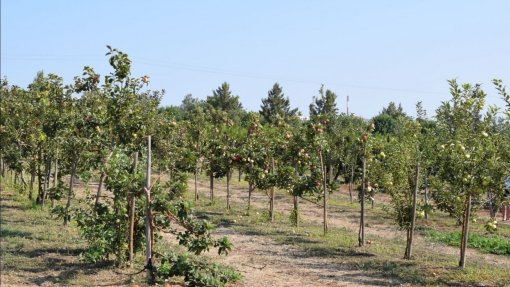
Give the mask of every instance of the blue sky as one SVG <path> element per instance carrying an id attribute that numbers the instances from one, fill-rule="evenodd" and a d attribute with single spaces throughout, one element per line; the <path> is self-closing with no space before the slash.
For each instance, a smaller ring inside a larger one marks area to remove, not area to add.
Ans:
<path id="1" fill-rule="evenodd" d="M 489 95 L 488 104 L 503 105 L 491 84 L 491 79 L 500 78 L 510 84 L 510 1 L 266 1 L 135 1 L 1 0 L 1 75 L 7 77 L 10 83 L 25 87 L 32 81 L 37 71 L 59 74 L 67 84 L 76 76 L 81 74 L 83 66 L 90 65 L 103 76 L 110 71 L 105 55 L 107 43 L 127 53 L 132 60 L 133 76 L 149 75 L 151 79 L 150 89 L 166 89 L 162 105 L 179 105 L 186 93 L 204 99 L 224 81 L 230 83 L 233 93 L 239 96 L 246 110 L 258 110 L 262 99 L 275 82 L 279 82 L 292 104 L 307 115 L 308 106 L 322 84 L 337 94 L 339 110 L 345 111 L 345 96 L 350 95 L 350 111 L 365 117 L 372 117 L 391 101 L 401 103 L 407 113 L 414 115 L 415 102 L 422 101 L 430 116 L 442 101 L 449 99 L 447 79 L 457 78 L 459 82 L 482 83 Z"/>

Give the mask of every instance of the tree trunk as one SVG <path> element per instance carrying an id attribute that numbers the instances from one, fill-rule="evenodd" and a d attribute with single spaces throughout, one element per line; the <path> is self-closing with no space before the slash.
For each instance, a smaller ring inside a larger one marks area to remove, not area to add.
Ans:
<path id="1" fill-rule="evenodd" d="M 212 203 L 214 199 L 214 177 L 212 172 L 211 171 L 210 178 L 210 199 Z"/>
<path id="2" fill-rule="evenodd" d="M 407 260 L 411 259 L 410 258 L 410 255 L 408 258 L 409 250 L 410 235 L 411 237 L 410 233 L 410 229 L 407 229 L 406 232 L 406 245 L 404 254 L 404 258 L 402 259 Z"/>
<path id="3" fill-rule="evenodd" d="M 227 185 L 226 189 L 227 193 L 227 210 L 229 210 L 231 209 L 230 202 L 230 196 L 231 198 L 230 191 L 230 181 L 232 172 L 230 171 L 231 170 L 227 171 Z"/>
<path id="4" fill-rule="evenodd" d="M 162 168 L 161 164 L 158 164 L 158 170 L 157 172 L 158 176 L 158 180 L 160 180 L 162 173 Z M 158 158 L 158 162 L 161 162 L 162 161 L 162 157 L 158 152 L 157 160 Z"/>
<path id="5" fill-rule="evenodd" d="M 331 160 L 328 160 L 327 173 L 328 174 L 327 179 L 327 183 L 330 184 L 332 182 L 333 178 L 333 169 L 332 165 Z"/>
<path id="6" fill-rule="evenodd" d="M 100 175 L 98 186 L 96 194 L 95 203 L 95 207 L 97 207 L 98 206 L 101 195 L 102 190 L 103 182 L 105 178 L 106 174 L 103 170 Z"/>
<path id="7" fill-rule="evenodd" d="M 45 168 L 44 180 L 43 191 L 41 206 L 42 209 L 43 207 L 44 209 L 46 200 L 47 194 L 47 189 L 49 186 L 49 179 L 51 171 L 51 160 L 47 159 L 46 161 Z"/>
<path id="8" fill-rule="evenodd" d="M 365 228 L 364 217 L 364 210 L 365 194 L 365 190 L 366 164 L 366 160 L 365 155 L 362 160 L 362 186 L 360 198 L 361 203 L 360 214 L 360 222 L 358 238 L 359 244 L 360 247 L 365 245 L 365 233 L 364 226 Z"/>
<path id="9" fill-rule="evenodd" d="M 494 195 L 491 191 L 487 192 L 487 197 L 489 204 L 489 211 L 491 219 L 496 217 L 496 211 L 497 213 L 496 206 L 494 200 Z"/>
<path id="10" fill-rule="evenodd" d="M 52 165 L 52 160 L 50 159 L 47 160 L 46 177 L 46 181 L 45 179 L 46 186 L 46 190 L 48 189 L 50 185 L 50 181 Z M 47 194 L 46 195 L 47 197 Z"/>
<path id="11" fill-rule="evenodd" d="M 328 172 L 327 183 L 330 184 L 333 180 L 333 170 L 331 162 L 331 160 L 328 161 L 328 166 L 327 170 Z M 326 193 L 328 194 L 328 198 L 330 198 L 331 194 L 331 192 Z"/>
<path id="12" fill-rule="evenodd" d="M 427 173 L 425 169 L 424 178 L 424 198 L 425 204 L 427 208 L 425 208 L 424 215 L 425 221 L 428 222 L 428 192 L 427 177 Z"/>
<path id="13" fill-rule="evenodd" d="M 32 170 L 31 172 L 31 176 L 29 190 L 29 196 L 30 202 L 33 198 L 33 193 L 35 178 L 36 175 L 35 170 Z"/>
<path id="14" fill-rule="evenodd" d="M 299 219 L 300 221 L 299 214 L 299 197 L 297 196 L 293 196 L 293 205 L 295 218 L 295 222 L 297 229 L 299 226 Z"/>
<path id="15" fill-rule="evenodd" d="M 349 193 L 350 201 L 351 205 L 353 203 L 353 199 L 352 195 L 353 187 L 354 173 L 355 169 L 354 162 L 351 168 L 350 180 L 349 185 Z"/>
<path id="16" fill-rule="evenodd" d="M 274 204 L 275 188 L 276 187 L 272 186 L 270 192 L 270 207 L 269 205 L 270 221 L 273 222 L 274 220 Z M 271 171 L 274 176 L 274 158 L 272 158 L 272 163 Z"/>
<path id="17" fill-rule="evenodd" d="M 58 184 L 58 175 L 59 169 L 58 162 L 58 158 L 55 159 L 54 173 L 54 177 L 52 187 L 56 187 Z"/>
<path id="18" fill-rule="evenodd" d="M 417 198 L 417 197 L 419 186 L 419 174 L 420 172 L 419 165 L 416 166 L 415 185 L 412 201 L 412 211 L 411 226 L 409 231 L 408 229 L 408 234 L 406 251 L 403 259 L 407 259 L 407 260 L 411 259 L 412 253 L 413 235 L 415 227 L 416 221 Z"/>
<path id="19" fill-rule="evenodd" d="M 37 168 L 38 188 L 38 195 L 36 199 L 36 204 L 42 204 L 43 192 L 43 175 L 41 169 L 41 164 L 42 152 L 40 148 L 38 150 L 37 164 Z"/>
<path id="20" fill-rule="evenodd" d="M 76 156 L 73 161 L 71 170 L 69 187 L 68 190 L 67 201 L 65 209 L 64 220 L 64 226 L 68 226 L 69 216 L 69 209 L 71 205 L 71 200 L 73 196 L 73 194 L 74 178 L 76 173 L 77 161 L 78 161 L 77 156 Z"/>
<path id="21" fill-rule="evenodd" d="M 145 189 L 146 201 L 146 216 L 145 220 L 146 228 L 146 262 L 147 280 L 149 285 L 154 284 L 155 280 L 155 276 L 152 261 L 153 246 L 152 245 L 153 241 L 152 220 L 151 206 L 150 205 L 151 201 L 150 197 L 151 171 L 151 137 L 149 134 L 148 138 L 147 149 L 147 158 L 146 181 Z"/>
<path id="22" fill-rule="evenodd" d="M 323 185 L 323 231 L 324 235 L 326 235 L 328 230 L 327 213 L 327 177 L 324 163 L 323 158 L 322 150 L 320 150 L 319 153 L 320 158 L 322 175 Z"/>
<path id="23" fill-rule="evenodd" d="M 466 250 L 468 242 L 469 227 L 469 223 L 471 210 L 471 195 L 468 195 L 466 199 L 466 206 L 464 219 L 462 231 L 461 245 L 460 256 L 459 267 L 463 269 L 465 268 L 465 262 Z"/>
<path id="24" fill-rule="evenodd" d="M 26 183 L 24 176 L 24 172 L 25 171 L 21 170 L 20 175 L 22 187 L 23 191 L 27 190 L 26 189 L 27 184 Z"/>
<path id="25" fill-rule="evenodd" d="M 97 190 L 96 195 L 95 202 L 95 206 L 96 208 L 99 203 L 99 199 L 100 200 L 103 183 L 106 176 L 106 173 L 104 169 L 106 168 L 106 165 L 111 157 L 113 153 L 113 151 L 110 151 L 110 152 L 106 159 L 104 160 L 103 161 L 103 169 L 101 172 Z"/>
<path id="26" fill-rule="evenodd" d="M 56 158 L 55 161 L 54 176 L 53 180 L 52 187 L 55 188 L 58 186 L 58 171 L 59 173 L 58 164 L 58 158 Z M 52 196 L 51 202 L 51 206 L 53 209 L 54 205 L 54 199 Z"/>
<path id="27" fill-rule="evenodd" d="M 251 205 L 251 199 L 253 188 L 253 183 L 251 182 L 249 182 L 248 195 L 248 205 L 247 210 L 249 215 L 249 213 Z"/>
<path id="28" fill-rule="evenodd" d="M 169 169 L 169 182 L 172 182 L 173 176 L 173 168 L 170 164 Z"/>
<path id="29" fill-rule="evenodd" d="M 238 170 L 238 182 L 241 182 L 242 172 L 241 167 L 239 167 Z"/>
<path id="30" fill-rule="evenodd" d="M 197 167 L 194 172 L 194 199 L 196 202 L 199 198 L 197 185 L 198 169 Z"/>
<path id="31" fill-rule="evenodd" d="M 128 260 L 129 264 L 131 264 L 133 260 L 134 256 L 134 243 L 135 221 L 136 199 L 136 195 L 131 193 L 129 196 L 129 203 L 128 201 L 129 207 L 129 232 L 128 236 L 129 248 Z M 138 162 L 138 152 L 134 152 L 133 154 L 133 158 L 132 173 L 136 175 L 136 171 Z"/>

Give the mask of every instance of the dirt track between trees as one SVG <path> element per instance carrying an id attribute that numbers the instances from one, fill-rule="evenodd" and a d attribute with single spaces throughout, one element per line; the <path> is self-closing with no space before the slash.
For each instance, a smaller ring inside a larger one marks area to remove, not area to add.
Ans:
<path id="1" fill-rule="evenodd" d="M 243 274 L 244 278 L 241 283 L 244 286 L 389 286 L 402 285 L 397 280 L 371 274 L 362 270 L 349 268 L 342 264 L 339 258 L 312 256 L 295 246 L 279 242 L 266 235 L 243 234 L 226 227 L 219 227 L 214 233 L 219 236 L 227 235 L 236 248 L 226 257 L 215 256 L 211 251 L 210 256 L 237 269 Z M 349 213 L 333 209 L 329 213 L 328 222 L 329 228 L 346 228 L 357 234 L 358 224 L 357 213 Z M 322 208 L 306 201 L 300 201 L 300 212 L 301 220 L 318 224 L 322 224 Z M 377 225 L 367 228 L 366 233 L 389 239 L 405 238 L 403 233 L 394 226 L 384 225 Z M 420 235 L 416 235 L 415 245 L 424 245 L 440 255 L 445 254 L 457 255 L 459 249 L 427 241 Z M 510 260 L 509 256 L 495 256 L 481 253 L 470 248 L 467 255 L 472 260 L 482 259 L 489 260 L 498 265 L 509 266 Z M 278 196 L 275 202 L 275 209 L 288 216 L 292 208 L 292 199 L 288 196 Z M 231 201 L 237 204 L 247 204 L 247 190 L 235 186 L 231 188 L 232 194 Z M 252 195 L 252 204 L 259 208 L 267 208 L 267 196 L 259 192 Z M 215 196 L 220 201 L 226 197 L 225 186 L 215 182 Z M 207 183 L 198 183 L 199 191 L 204 195 L 208 195 L 209 187 Z M 194 186 L 190 182 L 190 187 Z"/>

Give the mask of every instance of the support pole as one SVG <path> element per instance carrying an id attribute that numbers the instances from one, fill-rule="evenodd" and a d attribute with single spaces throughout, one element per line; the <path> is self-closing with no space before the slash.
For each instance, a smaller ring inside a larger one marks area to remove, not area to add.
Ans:
<path id="1" fill-rule="evenodd" d="M 146 216 L 145 220 L 146 228 L 146 267 L 148 284 L 153 285 L 155 280 L 154 272 L 152 264 L 152 216 L 151 211 L 150 202 L 151 166 L 151 137 L 149 134 L 147 145 L 147 159 L 146 182 L 145 190 L 146 200 Z"/>

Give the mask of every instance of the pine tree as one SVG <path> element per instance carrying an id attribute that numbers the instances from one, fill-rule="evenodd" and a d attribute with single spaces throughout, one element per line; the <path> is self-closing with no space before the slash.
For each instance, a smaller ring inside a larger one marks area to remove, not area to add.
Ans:
<path id="1" fill-rule="evenodd" d="M 321 115 L 336 115 L 338 111 L 336 104 L 336 99 L 337 97 L 335 93 L 328 89 L 324 93 L 324 85 L 322 85 L 319 91 L 320 97 L 314 97 L 312 104 L 310 104 L 310 118 L 312 118 Z"/>
<path id="2" fill-rule="evenodd" d="M 239 96 L 233 95 L 227 82 L 225 82 L 219 87 L 213 91 L 213 95 L 207 97 L 206 101 L 212 114 L 218 114 L 218 112 L 222 113 L 226 113 L 229 119 L 233 121 L 239 121 L 244 113 L 243 107 L 239 100 Z"/>
<path id="3" fill-rule="evenodd" d="M 277 83 L 275 83 L 272 88 L 272 89 L 268 91 L 268 97 L 263 99 L 262 100 L 261 110 L 259 112 L 262 116 L 265 123 L 274 124 L 280 119 L 281 119 L 288 123 L 294 118 L 300 115 L 300 114 L 297 108 L 291 110 L 290 105 L 289 98 L 284 96 L 281 86 Z"/>

